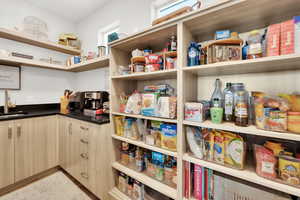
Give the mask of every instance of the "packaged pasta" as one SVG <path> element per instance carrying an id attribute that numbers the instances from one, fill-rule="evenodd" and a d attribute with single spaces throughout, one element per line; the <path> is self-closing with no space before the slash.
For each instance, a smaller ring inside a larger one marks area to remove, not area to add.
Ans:
<path id="1" fill-rule="evenodd" d="M 225 163 L 230 165 L 236 168 L 242 169 L 244 168 L 245 160 L 246 146 L 244 142 L 243 138 L 235 134 L 228 132 L 224 132 L 224 138 L 225 158 Z"/>
<path id="2" fill-rule="evenodd" d="M 172 151 L 176 151 L 177 149 L 177 125 L 173 124 L 163 124 L 159 127 L 161 127 L 161 131 L 162 139 L 161 143 L 162 148 L 164 148 Z"/>

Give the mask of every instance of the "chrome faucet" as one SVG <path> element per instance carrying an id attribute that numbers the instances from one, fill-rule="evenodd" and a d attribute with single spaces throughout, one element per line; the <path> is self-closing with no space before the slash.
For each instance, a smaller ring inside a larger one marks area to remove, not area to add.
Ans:
<path id="1" fill-rule="evenodd" d="M 9 108 L 9 104 L 8 106 L 9 102 L 8 104 L 9 101 L 8 90 L 5 90 L 5 101 L 4 110 L 4 114 L 8 114 Z"/>

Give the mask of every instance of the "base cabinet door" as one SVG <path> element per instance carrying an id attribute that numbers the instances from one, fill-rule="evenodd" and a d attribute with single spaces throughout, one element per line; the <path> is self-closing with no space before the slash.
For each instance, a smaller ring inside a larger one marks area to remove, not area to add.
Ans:
<path id="1" fill-rule="evenodd" d="M 57 166 L 58 166 L 58 142 L 57 121 L 57 117 L 55 116 L 48 116 L 50 117 L 35 118 L 33 121 L 34 125 L 33 138 L 34 143 L 33 147 L 35 152 L 36 152 L 34 157 L 33 158 L 34 165 L 33 168 L 34 173 L 36 174 Z"/>
<path id="2" fill-rule="evenodd" d="M 27 119 L 19 120 L 15 121 L 16 134 L 15 137 L 15 182 L 17 182 L 29 177 L 35 174 L 34 171 L 34 159 L 33 159 L 37 152 L 35 151 L 34 136 L 34 122 L 32 117 L 31 119 Z"/>
<path id="3" fill-rule="evenodd" d="M 13 124 L 10 122 L 0 122 L 0 188 L 2 188 L 9 185 L 14 183 L 14 133 Z"/>
<path id="4" fill-rule="evenodd" d="M 16 120 L 14 124 L 15 129 L 15 182 L 19 181 L 34 175 L 49 169 L 58 165 L 58 140 L 57 125 L 56 116 L 49 116 L 51 117 L 32 118 L 28 119 Z"/>

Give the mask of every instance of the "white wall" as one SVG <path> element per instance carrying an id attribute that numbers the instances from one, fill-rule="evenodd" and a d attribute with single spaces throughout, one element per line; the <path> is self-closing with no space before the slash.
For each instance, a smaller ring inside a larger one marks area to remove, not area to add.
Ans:
<path id="1" fill-rule="evenodd" d="M 120 23 L 120 32 L 130 34 L 141 30 L 149 26 L 150 26 L 150 12 L 151 0 L 111 0 L 103 6 L 98 9 L 98 11 L 92 14 L 88 17 L 77 24 L 77 31 L 82 42 L 82 46 L 86 54 L 89 51 L 97 51 L 97 46 L 98 38 L 97 36 L 98 30 L 111 24 L 111 23 L 118 22 Z M 79 90 L 108 90 L 109 86 L 108 79 L 108 68 L 104 69 L 99 69 L 88 72 L 80 73 L 76 74 L 76 85 Z"/>
<path id="2" fill-rule="evenodd" d="M 150 8 L 152 0 L 111 0 L 95 12 L 85 19 L 77 23 L 77 31 L 83 43 L 83 48 L 85 52 L 90 51 L 97 51 L 97 44 L 98 40 L 97 35 L 98 30 L 114 22 L 119 21 L 120 25 L 120 32 L 126 33 L 130 34 L 141 30 L 146 27 L 150 26 L 150 12 L 151 14 Z"/>
<path id="3" fill-rule="evenodd" d="M 74 73 L 28 67 L 22 67 L 22 89 L 19 91 L 12 91 L 12 101 L 20 105 L 23 104 L 31 104 L 48 103 L 59 102 L 59 97 L 62 95 L 65 88 L 74 89 L 75 74 Z M 60 33 L 65 32 L 75 32 L 75 24 L 56 15 L 48 12 L 47 11 L 36 7 L 23 0 L 0 0 L 2 4 L 0 7 L 0 27 L 11 28 L 21 25 L 24 17 L 29 16 L 35 16 L 41 19 L 47 23 L 49 32 L 48 33 L 50 41 L 56 41 Z M 11 51 L 17 51 L 21 53 L 30 54 L 35 56 L 35 59 L 52 57 L 56 59 L 64 62 L 69 55 L 32 46 L 4 39 L 0 39 L 0 49 L 5 49 Z M 4 95 L 3 91 L 0 91 L 0 106 L 4 104 Z"/>

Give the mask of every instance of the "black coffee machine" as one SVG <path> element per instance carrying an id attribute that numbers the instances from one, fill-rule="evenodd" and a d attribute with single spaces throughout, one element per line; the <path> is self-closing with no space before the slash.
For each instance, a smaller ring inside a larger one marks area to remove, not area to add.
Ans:
<path id="1" fill-rule="evenodd" d="M 109 93 L 105 91 L 86 91 L 88 92 L 84 92 L 84 109 L 92 110 L 96 110 L 103 109 L 103 106 L 104 102 L 108 102 L 109 100 Z"/>
<path id="2" fill-rule="evenodd" d="M 84 109 L 84 105 L 85 93 L 83 92 L 76 92 L 76 93 L 71 95 L 69 100 L 68 109 L 70 113 L 78 113 L 78 114 L 82 113 Z"/>

